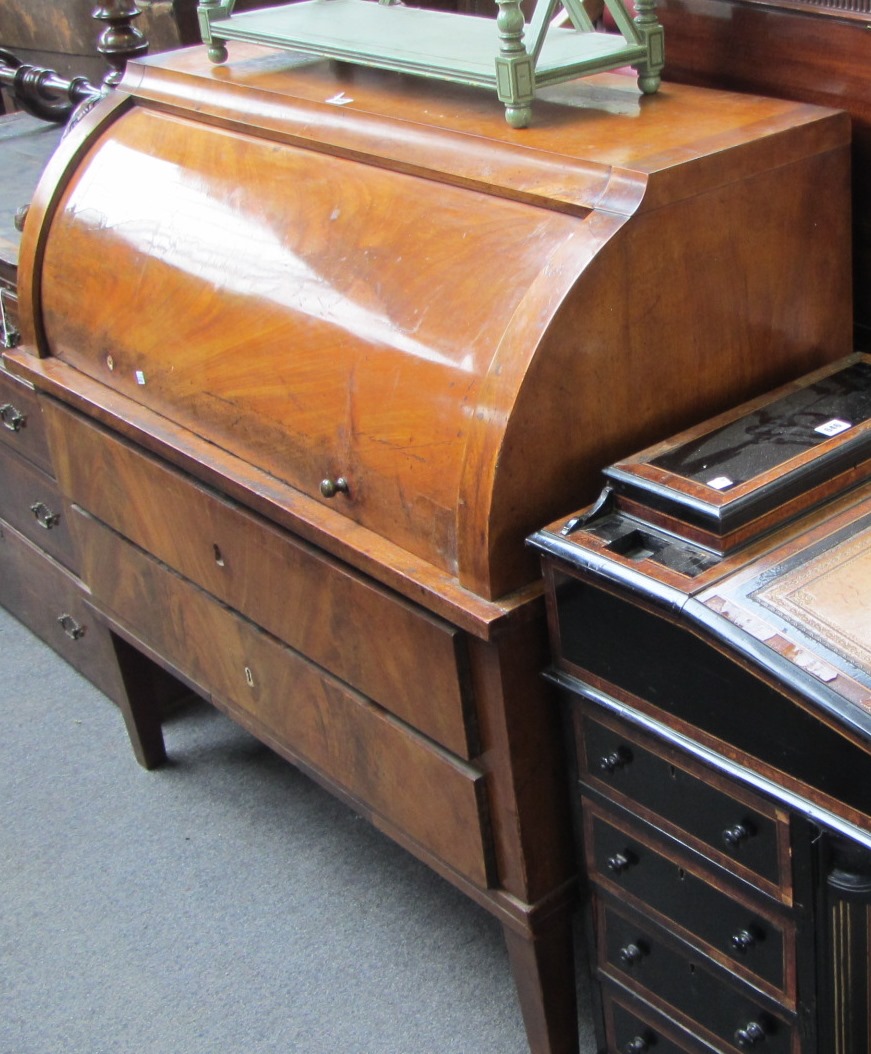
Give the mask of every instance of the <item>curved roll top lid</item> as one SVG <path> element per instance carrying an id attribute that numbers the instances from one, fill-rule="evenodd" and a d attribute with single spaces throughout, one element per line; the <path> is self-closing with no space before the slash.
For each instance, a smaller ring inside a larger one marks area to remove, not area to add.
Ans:
<path id="1" fill-rule="evenodd" d="M 51 354 L 321 501 L 323 480 L 341 478 L 348 482 L 333 504 L 363 525 L 451 572 L 458 573 L 457 511 L 464 470 L 487 471 L 464 463 L 467 441 L 478 417 L 481 384 L 511 336 L 514 317 L 539 275 L 585 220 L 540 208 L 135 108 L 113 124 L 80 165 L 55 214 L 45 245 L 42 325 Z M 511 353 L 531 356 L 537 334 L 523 334 L 532 344 Z"/>
<path id="2" fill-rule="evenodd" d="M 40 352 L 141 407 L 355 522 L 486 598 L 498 598 L 537 577 L 536 558 L 523 547 L 527 533 L 596 494 L 601 466 L 755 392 L 848 351 L 850 324 L 840 287 L 848 283 L 848 255 L 827 252 L 848 239 L 848 217 L 833 192 L 812 227 L 801 221 L 819 182 L 847 186 L 845 123 L 829 112 L 751 97 L 721 97 L 668 86 L 642 108 L 632 79 L 615 76 L 589 90 L 588 111 L 541 102 L 542 128 L 511 132 L 497 106 L 469 89 L 452 89 L 444 112 L 431 109 L 426 87 L 361 72 L 343 80 L 325 64 L 293 68 L 288 57 L 253 48 L 235 64 L 214 71 L 200 48 L 132 65 L 125 83 L 131 94 L 102 102 L 65 141 L 44 178 L 22 245 L 22 312 Z M 819 252 L 825 240 L 826 267 L 807 267 Z M 349 106 L 334 104 L 344 88 Z"/>

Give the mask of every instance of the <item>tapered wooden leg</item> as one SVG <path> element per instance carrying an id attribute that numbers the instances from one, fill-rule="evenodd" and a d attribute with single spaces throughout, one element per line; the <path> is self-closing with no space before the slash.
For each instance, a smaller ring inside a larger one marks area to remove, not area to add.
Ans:
<path id="1" fill-rule="evenodd" d="M 567 908 L 552 915 L 534 935 L 524 935 L 507 924 L 503 927 L 513 976 L 515 981 L 531 1054 L 578 1054 L 578 1026 L 571 911 Z"/>
<path id="2" fill-rule="evenodd" d="M 153 769 L 166 761 L 166 753 L 161 721 L 162 717 L 161 707 L 154 690 L 154 663 L 113 632 L 112 641 L 125 689 L 119 703 L 136 759 L 145 769 Z"/>

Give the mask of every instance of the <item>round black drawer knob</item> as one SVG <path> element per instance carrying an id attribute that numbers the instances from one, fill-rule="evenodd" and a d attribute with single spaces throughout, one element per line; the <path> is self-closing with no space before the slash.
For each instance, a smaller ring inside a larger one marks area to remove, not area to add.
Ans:
<path id="1" fill-rule="evenodd" d="M 632 760 L 632 756 L 630 751 L 626 747 L 620 746 L 614 751 L 608 754 L 602 756 L 599 760 L 599 767 L 602 772 L 612 775 L 627 766 Z"/>
<path id="2" fill-rule="evenodd" d="M 765 1040 L 765 1033 L 762 1027 L 756 1022 L 752 1022 L 741 1028 L 738 1029 L 735 1034 L 735 1040 L 737 1044 L 742 1050 L 754 1048 Z"/>
<path id="3" fill-rule="evenodd" d="M 634 859 L 628 852 L 618 852 L 607 859 L 606 864 L 609 871 L 616 875 L 622 874 L 632 866 Z"/>
<path id="4" fill-rule="evenodd" d="M 757 938 L 755 934 L 748 930 L 744 929 L 732 935 L 730 942 L 734 951 L 743 954 L 752 948 L 757 942 Z"/>
<path id="5" fill-rule="evenodd" d="M 627 967 L 632 967 L 643 959 L 646 953 L 644 948 L 635 943 L 630 943 L 620 949 L 618 953 L 621 963 Z"/>
<path id="6" fill-rule="evenodd" d="M 627 1042 L 623 1048 L 623 1054 L 646 1054 L 651 1048 L 649 1043 L 643 1036 L 637 1036 Z"/>
<path id="7" fill-rule="evenodd" d="M 751 837 L 754 832 L 748 823 L 739 823 L 724 829 L 722 833 L 723 842 L 730 848 L 737 849 Z"/>

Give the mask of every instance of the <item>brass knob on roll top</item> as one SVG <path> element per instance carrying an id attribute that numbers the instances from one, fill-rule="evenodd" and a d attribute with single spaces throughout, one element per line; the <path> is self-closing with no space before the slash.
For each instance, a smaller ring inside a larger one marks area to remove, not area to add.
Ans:
<path id="1" fill-rule="evenodd" d="M 335 480 L 328 478 L 323 479 L 320 484 L 320 489 L 321 493 L 324 498 L 331 499 L 339 493 L 348 494 L 349 492 L 348 481 L 343 477 L 339 477 Z"/>

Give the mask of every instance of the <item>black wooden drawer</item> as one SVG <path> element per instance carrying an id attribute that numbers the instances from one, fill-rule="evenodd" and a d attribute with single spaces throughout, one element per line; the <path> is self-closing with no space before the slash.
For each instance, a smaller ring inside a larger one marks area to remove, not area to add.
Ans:
<path id="1" fill-rule="evenodd" d="M 788 903 L 792 900 L 788 847 L 789 830 L 786 817 L 768 803 L 665 748 L 653 748 L 640 733 L 630 733 L 593 719 L 574 707 L 580 774 L 586 783 L 680 839 L 707 856 Z"/>
<path id="2" fill-rule="evenodd" d="M 774 912 L 764 912 L 727 888 L 718 888 L 711 875 L 679 858 L 671 860 L 663 846 L 639 831 L 626 830 L 586 802 L 584 816 L 588 874 L 594 881 L 657 918 L 660 923 L 691 941 L 700 951 L 792 1007 L 795 1001 L 794 958 L 794 928 L 791 921 Z"/>
<path id="3" fill-rule="evenodd" d="M 693 1033 L 719 1050 L 741 1052 L 757 1048 L 767 1054 L 796 1054 L 800 1048 L 796 1031 L 786 1016 L 780 1017 L 754 998 L 750 990 L 727 981 L 691 950 L 678 949 L 635 918 L 600 902 L 597 907 L 599 965 L 604 974 L 634 991 L 664 1013 L 672 1016 Z"/>
<path id="4" fill-rule="evenodd" d="M 695 1044 L 688 1046 L 666 1034 L 660 1026 L 651 1022 L 643 1011 L 637 1012 L 626 1005 L 607 987 L 603 993 L 603 1008 L 608 1046 L 608 1050 L 625 1054 L 697 1054 L 698 1049 Z"/>
<path id="5" fill-rule="evenodd" d="M 51 460 L 40 406 L 35 392 L 30 386 L 13 377 L 0 367 L 0 445 L 7 446 L 36 464 L 48 473 L 52 472 Z"/>

